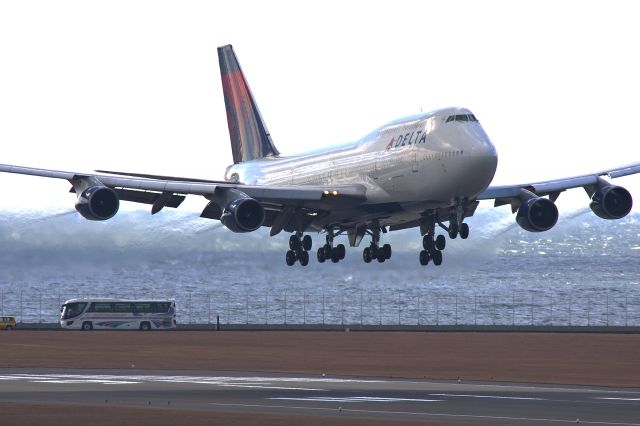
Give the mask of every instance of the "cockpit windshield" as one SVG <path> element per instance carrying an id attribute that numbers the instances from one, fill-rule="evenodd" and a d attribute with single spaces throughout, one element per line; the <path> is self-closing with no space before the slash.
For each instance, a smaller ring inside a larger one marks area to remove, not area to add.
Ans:
<path id="1" fill-rule="evenodd" d="M 460 115 L 454 115 L 448 116 L 445 122 L 446 123 L 447 123 L 455 121 L 462 122 L 478 122 L 477 118 L 472 114 L 462 114 Z"/>
<path id="2" fill-rule="evenodd" d="M 83 312 L 87 304 L 86 302 L 77 302 L 73 303 L 69 303 L 62 306 L 62 319 L 64 320 L 77 317 L 79 315 Z"/>

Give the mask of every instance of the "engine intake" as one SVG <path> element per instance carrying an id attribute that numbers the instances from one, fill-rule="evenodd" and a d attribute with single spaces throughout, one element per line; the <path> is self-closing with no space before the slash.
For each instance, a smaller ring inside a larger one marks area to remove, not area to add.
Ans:
<path id="1" fill-rule="evenodd" d="M 75 205 L 76 210 L 86 219 L 100 221 L 109 219 L 116 214 L 119 208 L 119 199 L 117 193 L 109 187 L 97 185 L 87 188 L 81 192 Z"/>
<path id="2" fill-rule="evenodd" d="M 546 198 L 533 197 L 523 201 L 517 213 L 516 220 L 520 227 L 530 232 L 541 232 L 549 230 L 557 223 L 558 217 L 558 211 L 554 202 Z"/>
<path id="3" fill-rule="evenodd" d="M 257 230 L 263 223 L 265 219 L 265 213 L 264 208 L 260 202 L 238 191 L 233 191 L 238 197 L 230 201 L 225 207 L 219 220 L 230 230 L 238 233 L 251 232 Z"/>
<path id="4" fill-rule="evenodd" d="M 632 197 L 628 190 L 620 186 L 608 185 L 599 188 L 592 194 L 590 206 L 591 210 L 599 217 L 605 219 L 619 219 L 624 217 L 631 211 L 633 204 Z"/>

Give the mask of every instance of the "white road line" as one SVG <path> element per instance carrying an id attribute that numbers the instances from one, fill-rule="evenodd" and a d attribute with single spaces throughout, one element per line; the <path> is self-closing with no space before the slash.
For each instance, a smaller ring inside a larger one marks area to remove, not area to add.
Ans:
<path id="1" fill-rule="evenodd" d="M 482 395 L 460 394 L 436 393 L 431 393 L 428 395 L 433 396 L 458 397 L 479 398 L 498 399 L 521 400 L 533 400 L 546 401 L 549 399 L 534 397 L 516 397 L 502 396 Z"/>
<path id="2" fill-rule="evenodd" d="M 420 399 L 398 398 L 370 397 L 305 397 L 276 397 L 267 399 L 274 400 L 308 401 L 313 402 L 342 402 L 346 403 L 365 402 L 439 402 L 442 400 L 432 399 Z"/>
<path id="3" fill-rule="evenodd" d="M 498 416 L 442 413 L 422 412 L 389 411 L 375 410 L 350 409 L 340 408 L 341 412 L 356 413 L 363 413 L 377 415 L 400 415 L 430 417 L 450 417 L 452 418 L 483 419 L 540 422 L 565 423 L 576 424 L 576 419 L 559 419 Z M 315 407 L 295 406 L 260 404 L 241 404 L 219 403 L 208 403 L 213 406 L 248 408 L 270 408 L 300 410 L 321 411 L 326 411 L 337 412 L 338 408 Z M 640 423 L 611 422 L 609 421 L 587 421 L 580 419 L 581 424 L 603 425 L 624 426 L 640 426 Z"/>

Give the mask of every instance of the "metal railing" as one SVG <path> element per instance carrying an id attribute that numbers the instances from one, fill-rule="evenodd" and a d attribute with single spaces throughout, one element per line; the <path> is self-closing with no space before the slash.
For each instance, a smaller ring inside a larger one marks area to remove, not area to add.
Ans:
<path id="1" fill-rule="evenodd" d="M 65 300 L 84 297 L 133 299 L 146 298 L 176 300 L 178 322 L 184 324 L 212 324 L 219 320 L 221 324 L 326 324 L 349 325 L 472 325 L 549 326 L 640 326 L 640 291 L 563 292 L 551 293 L 536 291 L 487 294 L 454 294 L 435 292 L 386 291 L 380 292 L 355 291 L 340 293 L 310 293 L 291 291 L 263 294 L 206 293 L 154 294 L 116 293 L 96 295 L 65 291 L 52 292 L 38 289 L 30 290 L 15 290 L 0 288 L 0 314 L 17 316 L 18 322 L 41 323 L 53 323 L 58 321 L 60 306 Z"/>

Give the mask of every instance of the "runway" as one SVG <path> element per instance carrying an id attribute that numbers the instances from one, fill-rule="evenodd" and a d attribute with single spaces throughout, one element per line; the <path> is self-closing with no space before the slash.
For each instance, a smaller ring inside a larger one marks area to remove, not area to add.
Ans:
<path id="1" fill-rule="evenodd" d="M 75 404 L 108 407 L 145 407 L 149 409 L 171 409 L 208 412 L 229 411 L 259 414 L 288 414 L 300 416 L 333 416 L 352 419 L 385 421 L 390 423 L 411 422 L 493 425 L 545 425 L 571 423 L 599 425 L 640 425 L 640 389 L 483 382 L 416 380 L 252 373 L 132 370 L 4 369 L 0 369 L 0 403 L 43 404 Z"/>

